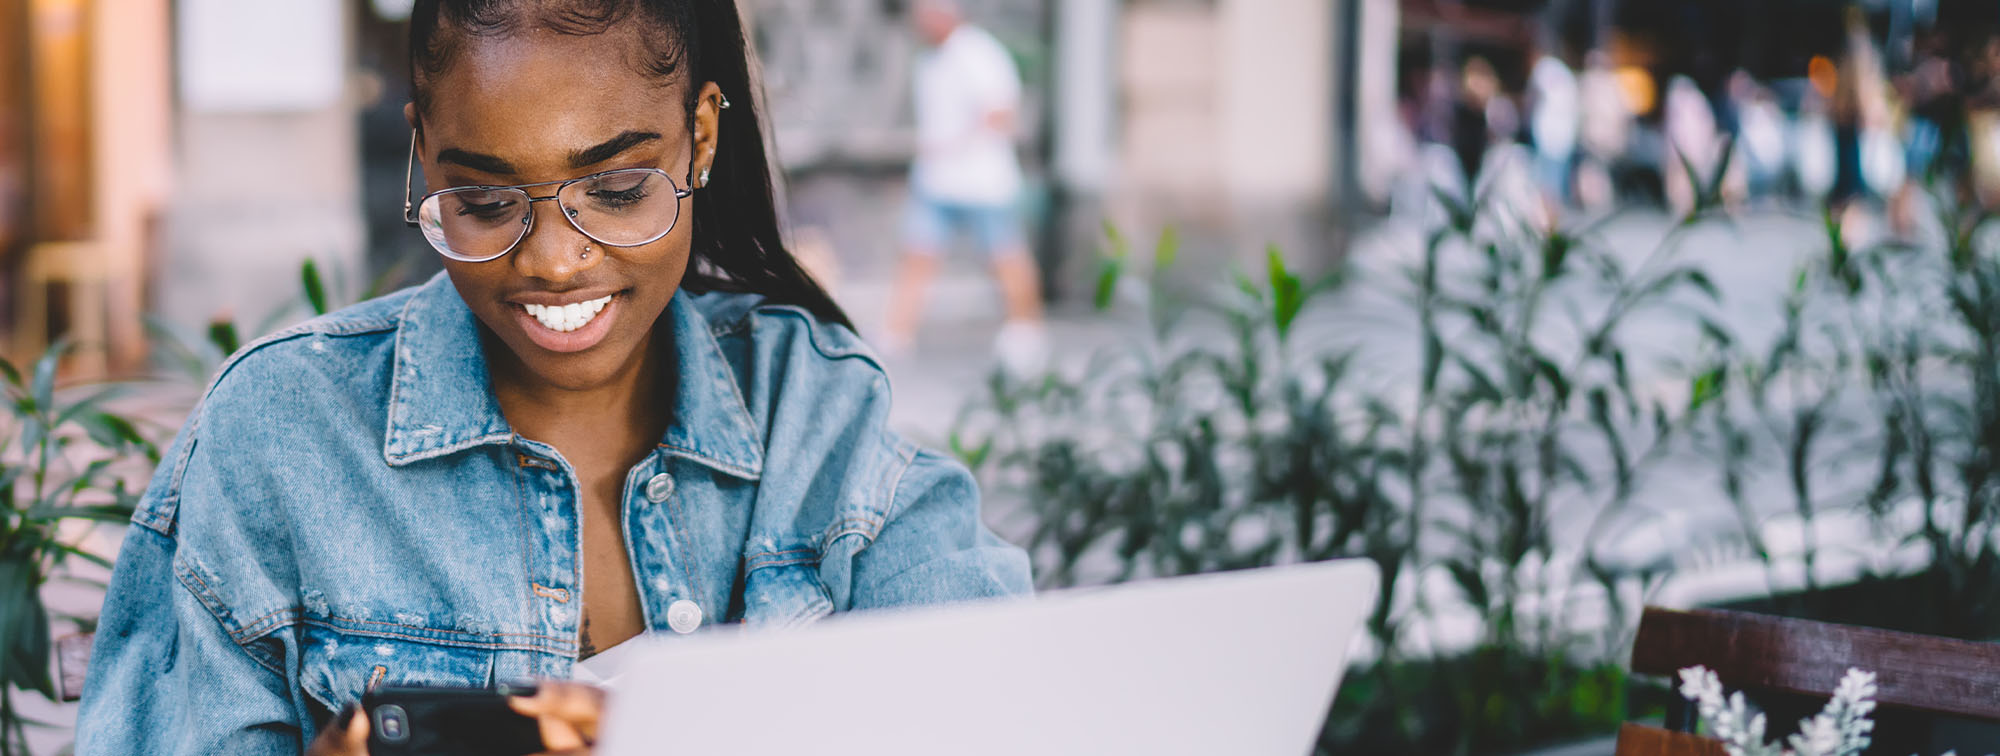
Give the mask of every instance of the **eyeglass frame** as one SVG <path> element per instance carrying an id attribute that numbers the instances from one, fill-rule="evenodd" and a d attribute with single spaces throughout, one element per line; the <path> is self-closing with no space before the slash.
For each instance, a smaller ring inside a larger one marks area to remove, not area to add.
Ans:
<path id="1" fill-rule="evenodd" d="M 557 201 L 563 217 L 577 231 L 593 241 L 608 246 L 625 248 L 641 246 L 655 242 L 671 233 L 678 224 L 680 214 L 677 202 L 693 196 L 692 164 L 685 180 L 689 188 L 684 188 L 664 170 L 656 168 L 630 168 L 609 170 L 571 179 L 504 186 L 479 185 L 452 187 L 427 194 L 419 199 L 414 194 L 414 167 L 418 132 L 413 128 L 409 156 L 406 166 L 404 220 L 409 228 L 420 228 L 420 222 L 417 208 L 434 197 L 455 192 L 517 190 L 528 199 L 529 204 L 524 216 L 526 229 L 504 250 L 490 257 L 475 259 L 456 257 L 442 249 L 437 250 L 442 256 L 464 262 L 487 262 L 499 259 L 514 251 L 534 228 L 533 202 Z M 629 172 L 649 172 L 661 175 L 673 189 L 676 202 L 675 218 L 658 234 L 643 241 L 620 244 L 604 240 L 582 227 L 572 212 L 560 203 L 561 192 L 570 185 L 613 174 Z M 557 187 L 555 192 L 543 197 L 530 196 L 526 189 L 552 185 Z"/>

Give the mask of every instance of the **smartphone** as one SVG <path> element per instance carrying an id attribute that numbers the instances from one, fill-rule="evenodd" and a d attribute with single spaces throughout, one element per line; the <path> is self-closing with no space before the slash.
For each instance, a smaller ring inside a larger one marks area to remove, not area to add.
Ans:
<path id="1" fill-rule="evenodd" d="M 509 697 L 534 695 L 534 686 L 501 686 L 492 688 L 382 687 L 364 694 L 361 705 L 370 724 L 368 749 L 371 756 L 524 756 L 546 750 L 536 721 L 509 708 Z"/>

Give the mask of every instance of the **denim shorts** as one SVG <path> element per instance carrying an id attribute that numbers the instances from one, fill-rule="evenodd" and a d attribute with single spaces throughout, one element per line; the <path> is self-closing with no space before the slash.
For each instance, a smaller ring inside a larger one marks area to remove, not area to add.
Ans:
<path id="1" fill-rule="evenodd" d="M 958 237 L 970 235 L 983 254 L 993 256 L 1017 249 L 1025 242 L 1017 207 L 1010 203 L 992 204 L 969 204 L 937 200 L 913 192 L 906 208 L 903 228 L 905 240 L 916 252 L 927 254 L 938 254 L 948 249 Z"/>

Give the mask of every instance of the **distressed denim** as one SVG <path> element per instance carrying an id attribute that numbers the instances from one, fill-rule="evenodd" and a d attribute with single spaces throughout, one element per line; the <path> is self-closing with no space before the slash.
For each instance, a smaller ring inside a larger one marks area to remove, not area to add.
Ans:
<path id="1" fill-rule="evenodd" d="M 514 434 L 492 393 L 475 317 L 441 273 L 426 284 L 322 317 L 258 341 L 231 358 L 170 447 L 137 508 L 116 565 L 96 638 L 78 723 L 78 754 L 298 754 L 322 721 L 374 685 L 467 685 L 568 676 L 578 653 L 582 576 L 576 475 L 557 449 Z M 676 638 L 698 607 L 700 625 L 794 626 L 842 611 L 1026 594 L 1031 589 L 1026 556 L 981 525 L 975 482 L 959 464 L 909 443 L 884 427 L 890 400 L 885 373 L 853 333 L 751 295 L 681 292 L 668 312 L 678 358 L 673 421 L 652 453 L 628 472 L 622 503 L 622 530 L 648 632 Z"/>

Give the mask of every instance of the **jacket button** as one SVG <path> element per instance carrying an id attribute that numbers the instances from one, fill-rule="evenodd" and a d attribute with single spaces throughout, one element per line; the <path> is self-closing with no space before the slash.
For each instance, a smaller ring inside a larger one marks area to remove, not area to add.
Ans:
<path id="1" fill-rule="evenodd" d="M 665 473 L 654 475 L 647 483 L 645 489 L 645 494 L 648 500 L 656 504 L 664 502 L 671 497 L 675 487 L 675 482 L 672 476 Z"/>
<path id="2" fill-rule="evenodd" d="M 667 616 L 669 626 L 675 633 L 686 634 L 691 633 L 698 629 L 703 619 L 703 611 L 695 602 L 684 599 L 673 602 L 668 609 Z"/>

